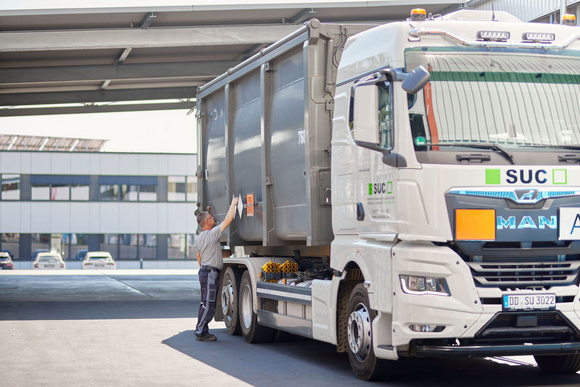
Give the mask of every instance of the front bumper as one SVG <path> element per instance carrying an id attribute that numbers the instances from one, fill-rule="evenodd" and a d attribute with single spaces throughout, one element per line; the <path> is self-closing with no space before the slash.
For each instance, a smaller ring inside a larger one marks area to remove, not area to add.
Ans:
<path id="1" fill-rule="evenodd" d="M 551 287 L 547 292 L 555 294 L 557 301 L 556 308 L 552 310 L 504 311 L 501 302 L 502 296 L 506 291 L 491 287 L 486 288 L 476 287 L 468 265 L 449 248 L 430 245 L 407 245 L 396 251 L 397 260 L 393 262 L 394 266 L 393 275 L 394 294 L 392 320 L 393 335 L 391 344 L 400 355 L 415 356 L 491 356 L 580 353 L 580 298 L 578 285 Z M 397 281 L 400 274 L 406 274 L 445 277 L 452 296 L 422 295 L 404 293 Z M 442 328 L 436 332 L 421 332 L 414 330 L 416 326 L 436 326 Z"/>
<path id="2" fill-rule="evenodd" d="M 416 356 L 449 357 L 466 357 L 509 356 L 532 355 L 556 355 L 576 353 L 580 353 L 580 342 L 570 342 L 570 343 L 516 345 L 484 345 L 462 346 L 415 345 L 413 349 Z"/>

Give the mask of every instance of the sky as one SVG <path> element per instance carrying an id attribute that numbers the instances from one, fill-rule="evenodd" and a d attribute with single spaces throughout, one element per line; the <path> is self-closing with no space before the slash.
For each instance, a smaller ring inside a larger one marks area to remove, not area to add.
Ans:
<path id="1" fill-rule="evenodd" d="M 167 110 L 159 111 L 116 113 L 97 113 L 19 117 L 0 117 L 0 133 L 9 134 L 100 139 L 110 140 L 103 146 L 103 151 L 112 152 L 142 152 L 165 153 L 196 153 L 196 123 L 195 114 L 186 115 L 188 110 Z"/>

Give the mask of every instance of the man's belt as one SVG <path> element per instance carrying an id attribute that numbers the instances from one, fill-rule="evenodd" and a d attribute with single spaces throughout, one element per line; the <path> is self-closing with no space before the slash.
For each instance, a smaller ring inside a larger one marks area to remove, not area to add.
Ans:
<path id="1" fill-rule="evenodd" d="M 202 264 L 201 269 L 203 269 L 211 271 L 219 271 L 217 272 L 221 271 L 221 270 L 215 267 L 207 265 L 203 265 Z"/>

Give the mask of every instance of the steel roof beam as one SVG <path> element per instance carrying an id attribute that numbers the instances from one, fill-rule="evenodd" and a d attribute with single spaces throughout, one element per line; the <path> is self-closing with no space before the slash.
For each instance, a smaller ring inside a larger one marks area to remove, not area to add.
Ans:
<path id="1" fill-rule="evenodd" d="M 31 32 L 3 32 L 0 36 L 0 52 L 46 51 L 73 50 L 115 49 L 124 50 L 128 47 L 134 48 L 185 47 L 254 44 L 272 43 L 288 35 L 296 30 L 298 25 L 278 25 L 209 26 L 204 27 L 132 29 L 53 31 Z"/>
<path id="2" fill-rule="evenodd" d="M 191 87 L 157 88 L 147 88 L 112 90 L 76 91 L 62 92 L 30 93 L 0 94 L 0 106 L 21 106 L 51 104 L 88 103 L 123 101 L 145 101 L 169 99 L 191 99 L 196 98 L 197 91 L 197 87 L 193 86 Z"/>
<path id="3" fill-rule="evenodd" d="M 80 106 L 62 107 L 40 108 L 0 109 L 0 117 L 4 117 L 50 115 L 73 114 L 84 113 L 101 113 L 126 112 L 160 110 L 183 110 L 195 108 L 195 100 L 186 102 L 182 101 L 171 103 L 153 103 L 135 104 L 113 105 L 96 105 Z"/>
<path id="4" fill-rule="evenodd" d="M 239 61 L 206 61 L 202 62 L 161 63 L 147 64 L 98 65 L 26 68 L 6 68 L 0 70 L 0 85 L 21 84 L 43 82 L 92 81 L 115 80 L 148 79 L 158 79 L 182 77 L 199 77 L 210 78 L 220 75 L 241 62 Z"/>

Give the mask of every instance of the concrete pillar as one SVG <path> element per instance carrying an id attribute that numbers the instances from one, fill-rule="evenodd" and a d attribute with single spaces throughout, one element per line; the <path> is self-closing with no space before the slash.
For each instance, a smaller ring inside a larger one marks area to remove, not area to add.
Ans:
<path id="1" fill-rule="evenodd" d="M 19 260 L 29 260 L 31 259 L 32 251 L 32 239 L 31 234 L 20 234 L 19 241 Z"/>
<path id="2" fill-rule="evenodd" d="M 101 246 L 101 241 L 102 235 L 100 234 L 89 234 L 88 237 L 88 250 L 91 251 L 100 251 L 101 249 L 100 244 Z"/>
<path id="3" fill-rule="evenodd" d="M 160 260 L 161 259 L 168 259 L 168 239 L 169 235 L 167 234 L 157 234 L 156 241 L 156 259 Z"/>

